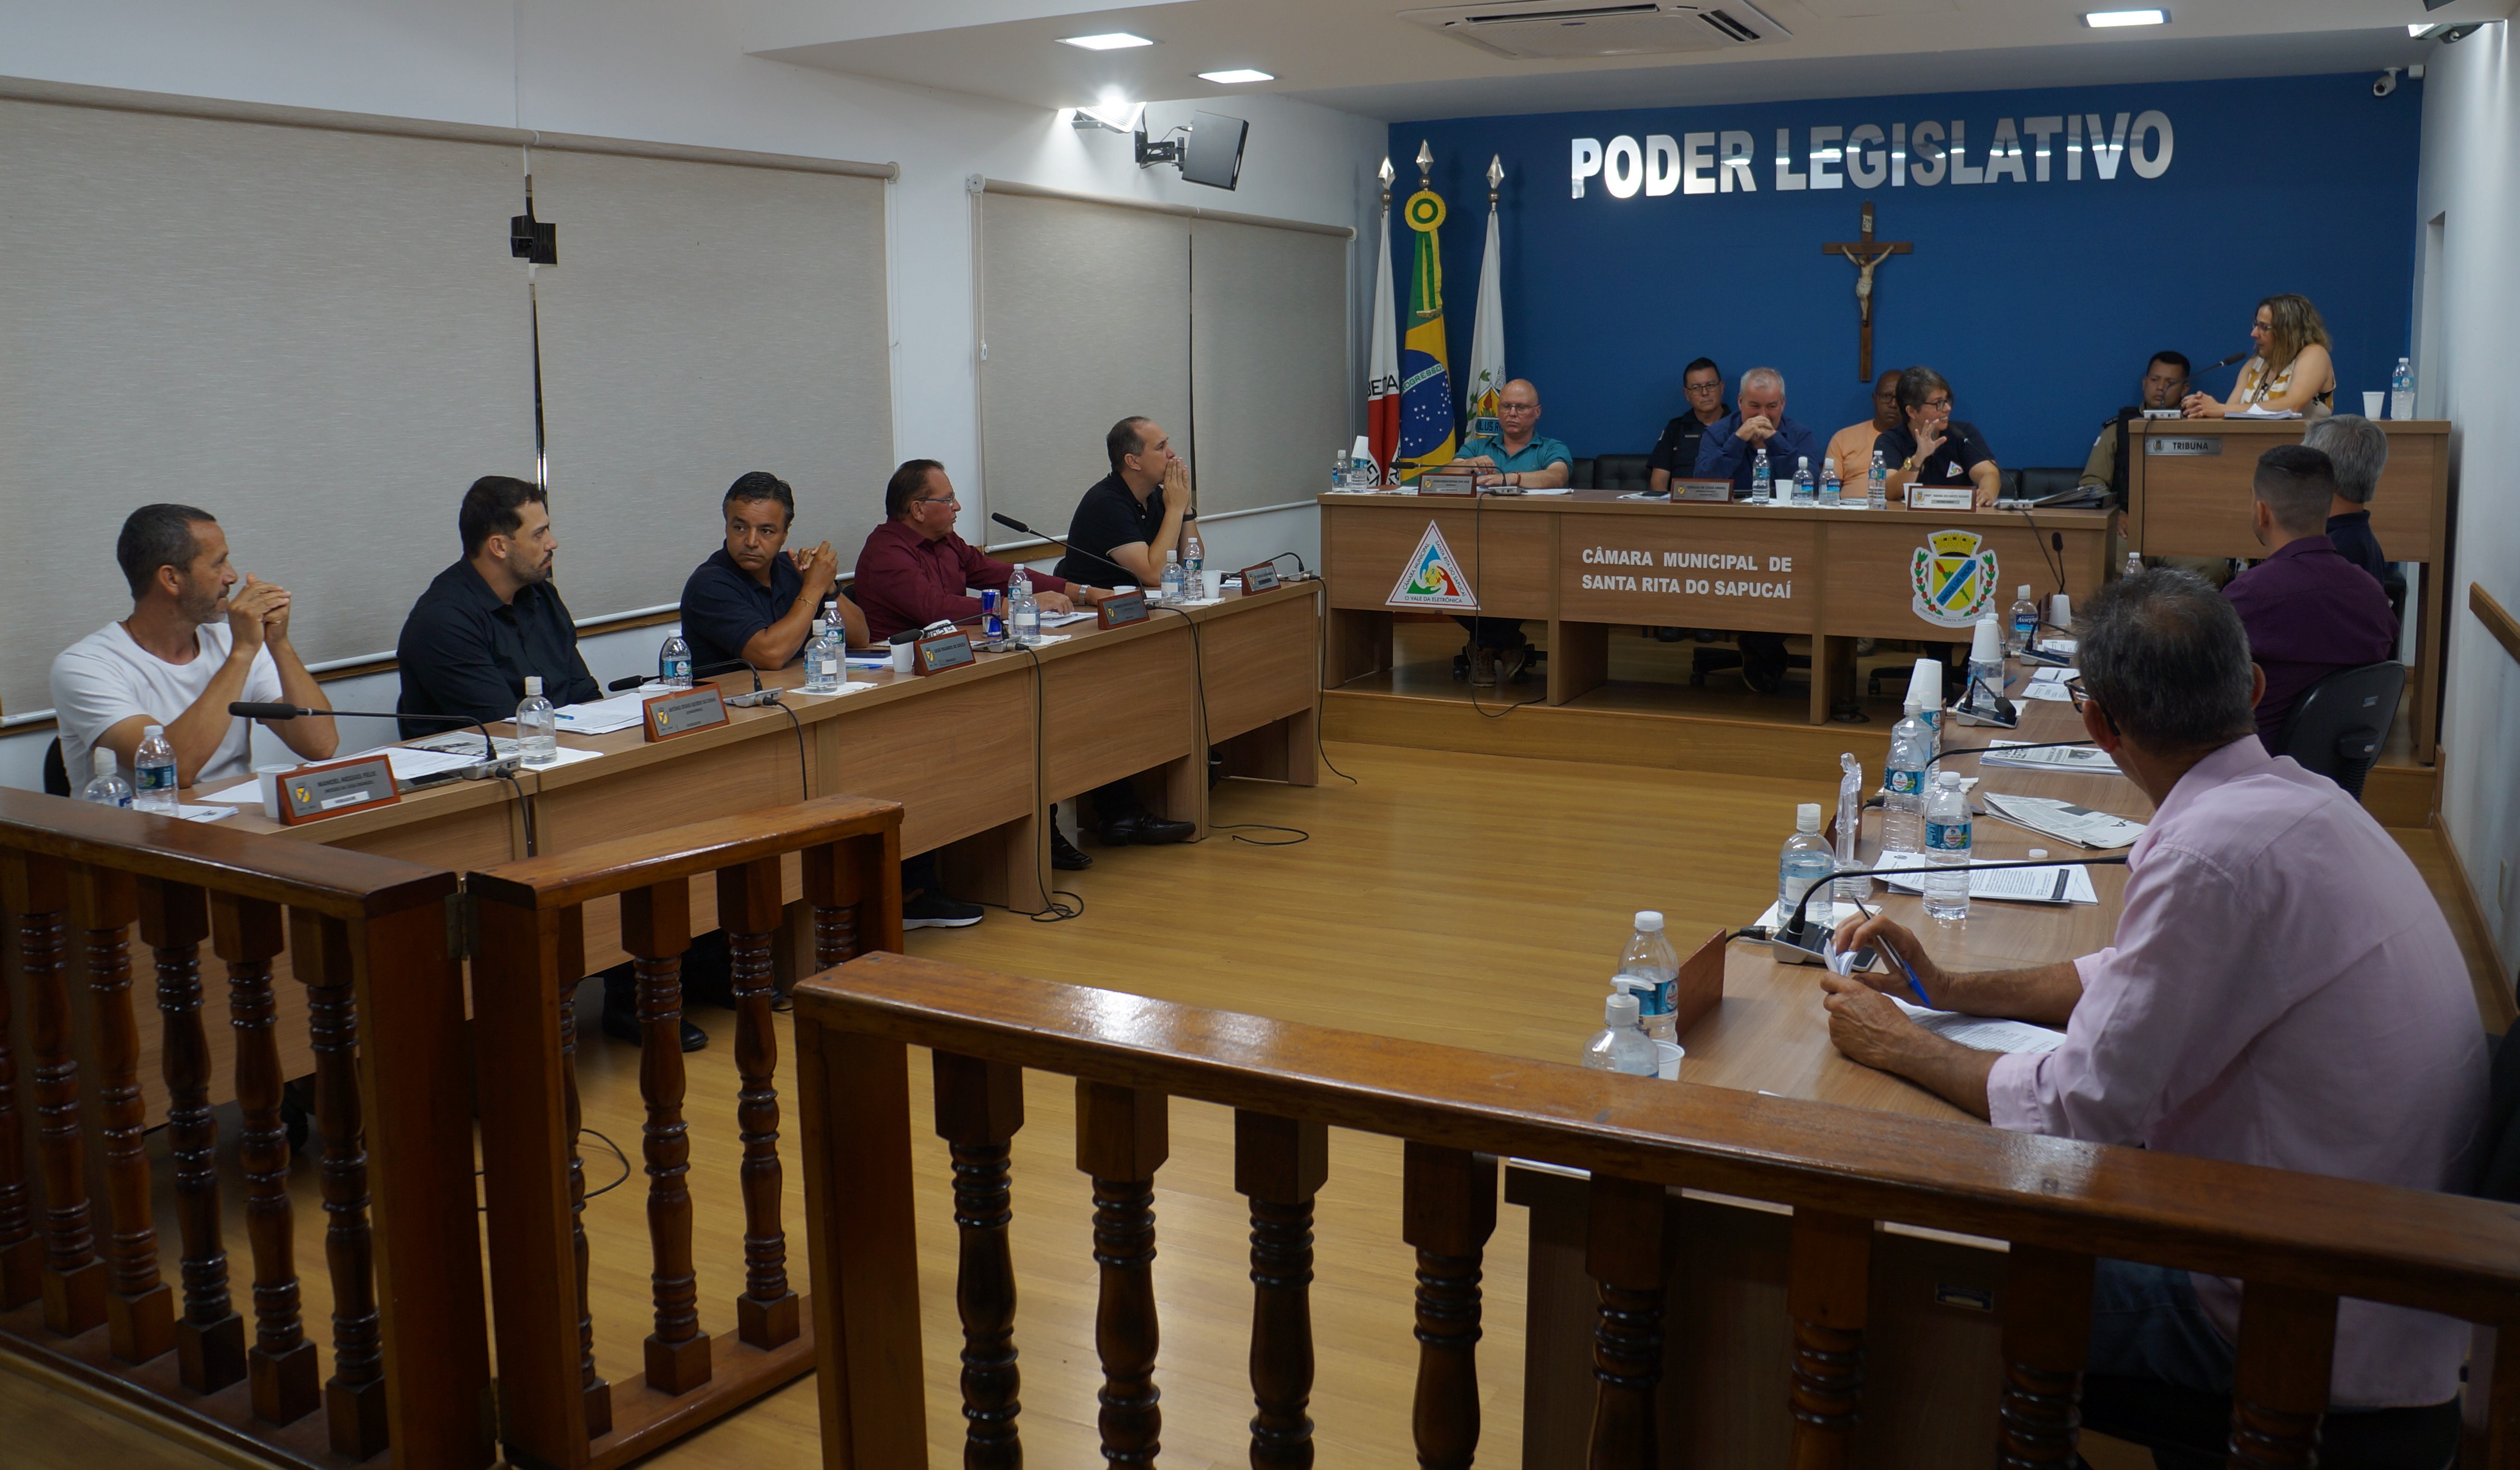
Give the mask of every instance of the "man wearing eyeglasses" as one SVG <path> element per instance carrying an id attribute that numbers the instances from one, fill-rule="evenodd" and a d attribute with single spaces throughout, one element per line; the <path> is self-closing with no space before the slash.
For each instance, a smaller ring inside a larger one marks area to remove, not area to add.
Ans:
<path id="1" fill-rule="evenodd" d="M 1466 440 L 1452 467 L 1470 471 L 1481 488 L 1508 490 L 1566 487 L 1571 478 L 1571 454 L 1561 441 L 1535 434 L 1543 410 L 1535 386 L 1518 378 L 1508 383 L 1500 392 L 1497 408 L 1500 431 L 1496 436 L 1475 436 Z M 1492 687 L 1501 678 L 1512 683 L 1523 677 L 1535 652 L 1523 637 L 1520 620 L 1471 617 L 1455 619 L 1471 634 L 1470 683 L 1478 687 Z"/>
<path id="2" fill-rule="evenodd" d="M 1689 363 L 1684 371 L 1683 386 L 1688 411 L 1668 421 L 1647 458 L 1650 490 L 1657 493 L 1667 492 L 1673 478 L 1691 478 L 1705 432 L 1732 411 L 1725 399 L 1726 384 L 1718 364 L 1703 355 Z"/>
<path id="3" fill-rule="evenodd" d="M 887 521 L 870 533 L 857 560 L 854 588 L 874 642 L 941 620 L 959 621 L 980 617 L 983 603 L 967 589 L 1005 589 L 1017 570 L 1012 564 L 989 557 L 956 533 L 959 498 L 940 461 L 916 458 L 901 465 L 885 486 Z M 1103 594 L 1045 573 L 1031 575 L 1037 601 L 1046 615 L 1072 612 L 1071 591 L 1091 605 Z"/>
<path id="4" fill-rule="evenodd" d="M 848 643 L 864 645 L 868 631 L 864 616 L 845 594 L 836 591 L 837 562 L 827 540 L 810 551 L 789 552 L 785 548 L 794 516 L 793 490 L 786 481 L 757 470 L 740 477 L 723 496 L 724 543 L 688 578 L 681 602 L 682 626 L 697 670 L 742 662 L 758 669 L 782 668 L 799 656 L 827 601 L 836 601 Z"/>

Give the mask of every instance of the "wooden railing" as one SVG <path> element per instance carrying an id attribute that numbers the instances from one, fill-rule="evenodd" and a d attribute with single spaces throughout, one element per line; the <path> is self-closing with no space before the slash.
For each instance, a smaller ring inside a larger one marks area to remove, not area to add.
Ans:
<path id="1" fill-rule="evenodd" d="M 461 979 L 445 917 L 456 875 L 403 862 L 0 789 L 0 903 L 14 932 L 15 972 L 0 1003 L 0 1346 L 237 1449 L 286 1463 L 350 1463 L 390 1448 L 393 1464 L 466 1470 L 490 1463 L 488 1349 L 476 1231 Z M 332 1336 L 330 1379 L 303 1321 L 274 994 L 283 973 L 303 987 L 312 1047 Z M 135 925 L 154 961 L 182 1301 L 162 1276 L 128 931 Z M 238 1153 L 250 1260 L 251 1334 L 233 1300 L 212 1104 L 231 1094 L 243 1112 Z M 225 966 L 233 1078 L 215 1076 L 199 953 L 204 939 Z M 29 1078 L 38 1171 L 28 1173 L 21 1077 Z"/>
<path id="2" fill-rule="evenodd" d="M 889 1470 L 927 1464 L 906 1048 L 932 1050 L 935 1128 L 951 1146 L 968 1466 L 1019 1463 L 1009 1178 L 1026 1068 L 1075 1078 L 1076 1166 L 1092 1179 L 1103 1456 L 1112 1464 L 1149 1464 L 1158 1448 L 1150 1191 L 1167 1152 L 1166 1102 L 1175 1095 L 1236 1108 L 1236 1188 L 1252 1200 L 1252 1465 L 1310 1466 L 1310 1211 L 1325 1178 L 1328 1126 L 1399 1137 L 1405 1142 L 1403 1237 L 1418 1249 L 1416 1443 L 1423 1467 L 1467 1466 L 1477 1447 L 1478 1270 L 1494 1217 L 1498 1156 L 1529 1158 L 1591 1171 L 1587 1268 L 1598 1289 L 1590 1466 L 1638 1470 L 1656 1465 L 1666 1190 L 1680 1185 L 1790 1206 L 1791 1373 L 1775 1391 L 1791 1407 L 1794 1467 L 1856 1463 L 1869 1261 L 1878 1219 L 2009 1241 L 1999 1438 L 2003 1465 L 2073 1465 L 2094 1261 L 2103 1255 L 2243 1279 L 2233 1413 L 2234 1465 L 2310 1465 L 2325 1404 L 2338 1298 L 2362 1298 L 2501 1326 L 2520 1322 L 2520 1217 L 2504 1204 L 1640 1079 L 1317 1028 L 878 954 L 802 982 L 793 993 L 826 1465 Z M 2493 1371 L 2490 1465 L 2520 1464 L 2520 1373 L 2505 1355 Z"/>
<path id="3" fill-rule="evenodd" d="M 838 796 L 695 824 L 472 874 L 467 883 L 478 928 L 472 979 L 481 1059 L 482 1151 L 504 1444 L 512 1460 L 554 1467 L 608 1467 L 649 1452 L 812 1368 L 814 1338 L 788 1276 L 781 1189 L 772 946 L 783 918 L 782 856 L 800 852 L 803 900 L 812 906 L 814 970 L 837 964 L 861 950 L 901 947 L 897 804 Z M 644 1344 L 644 1385 L 619 1401 L 595 1357 L 575 1050 L 574 988 L 586 972 L 585 905 L 618 895 L 622 946 L 633 958 L 643 1039 L 640 1070 L 654 1328 Z M 733 1342 L 699 1331 L 683 1057 L 681 958 L 692 942 L 692 879 L 714 874 L 717 915 L 733 955 L 745 1278 Z"/>

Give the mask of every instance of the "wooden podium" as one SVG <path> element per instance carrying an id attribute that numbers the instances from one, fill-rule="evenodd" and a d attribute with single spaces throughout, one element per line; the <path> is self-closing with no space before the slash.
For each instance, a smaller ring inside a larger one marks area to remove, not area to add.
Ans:
<path id="1" fill-rule="evenodd" d="M 2250 486 L 2257 458 L 2268 448 L 2302 439 L 2303 420 L 2138 420 L 2130 424 L 2127 542 L 2147 555 L 2253 558 L 2264 554 L 2252 531 Z M 2390 454 L 2371 506 L 2373 533 L 2390 559 L 2423 566 L 2415 608 L 2412 726 L 2415 759 L 2428 764 L 2435 760 L 2444 664 L 2443 620 L 2447 597 L 2450 518 L 2447 505 L 2450 422 L 2446 420 L 2384 421 Z"/>

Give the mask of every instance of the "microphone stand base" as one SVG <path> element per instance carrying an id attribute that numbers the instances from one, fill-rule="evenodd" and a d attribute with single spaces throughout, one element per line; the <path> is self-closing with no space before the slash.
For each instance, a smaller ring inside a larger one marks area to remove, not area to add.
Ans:
<path id="1" fill-rule="evenodd" d="M 1788 937 L 1790 931 L 1782 929 L 1773 932 L 1770 938 L 1771 956 L 1776 962 L 1827 967 L 1830 962 L 1829 948 L 1833 936 L 1833 927 L 1815 923 L 1806 923 L 1801 937 L 1811 942 L 1809 947 Z"/>

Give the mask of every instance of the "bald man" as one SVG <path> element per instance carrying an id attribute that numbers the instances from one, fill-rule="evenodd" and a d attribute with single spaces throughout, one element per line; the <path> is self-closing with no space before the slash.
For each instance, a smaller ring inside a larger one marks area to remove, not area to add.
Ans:
<path id="1" fill-rule="evenodd" d="M 1500 392 L 1497 410 L 1501 433 L 1466 439 L 1453 467 L 1473 471 L 1479 486 L 1508 489 L 1564 488 L 1570 482 L 1572 455 L 1561 441 L 1535 434 L 1542 410 L 1536 388 L 1527 380 L 1509 381 Z M 1471 635 L 1469 677 L 1473 687 L 1493 687 L 1501 676 L 1509 683 L 1525 679 L 1534 651 L 1522 634 L 1520 620 L 1491 618 L 1458 618 Z"/>

